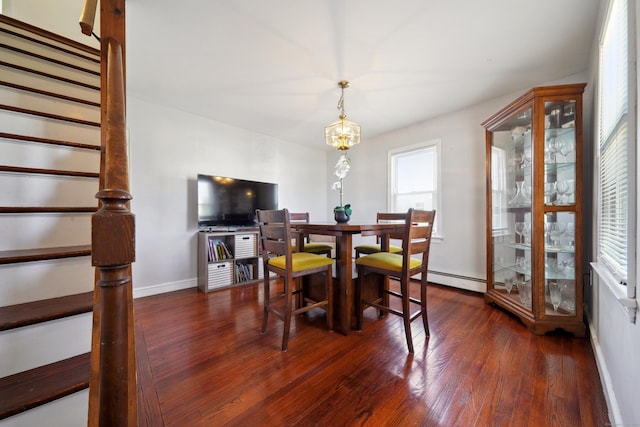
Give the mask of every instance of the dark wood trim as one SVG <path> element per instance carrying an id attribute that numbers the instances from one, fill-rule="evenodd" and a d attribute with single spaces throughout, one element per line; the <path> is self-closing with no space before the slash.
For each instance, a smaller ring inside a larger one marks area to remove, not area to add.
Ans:
<path id="1" fill-rule="evenodd" d="M 94 75 L 99 76 L 100 72 L 81 67 L 77 65 L 73 64 L 53 58 L 31 52 L 17 47 L 4 44 L 0 42 L 0 47 L 5 49 L 10 50 L 25 56 L 34 58 L 59 65 L 85 73 Z"/>
<path id="2" fill-rule="evenodd" d="M 100 123 L 66 116 L 59 115 L 38 111 L 17 107 L 8 105 L 0 104 L 0 109 L 2 110 L 11 111 L 23 114 L 33 115 L 45 118 L 64 121 L 85 125 L 97 127 L 100 127 Z"/>
<path id="3" fill-rule="evenodd" d="M 67 78 L 44 72 L 27 67 L 22 66 L 4 61 L 0 61 L 0 66 L 4 66 L 25 72 L 56 80 L 75 85 L 88 88 L 94 90 L 99 91 L 101 87 L 95 86 L 90 84 Z"/>
<path id="4" fill-rule="evenodd" d="M 67 258 L 74 257 L 87 256 L 91 255 L 91 245 L 78 245 L 75 246 L 29 249 L 4 251 L 0 251 L 0 265 L 5 264 L 9 264 L 47 260 Z"/>
<path id="5" fill-rule="evenodd" d="M 24 173 L 31 174 L 41 174 L 63 176 L 83 177 L 92 178 L 99 178 L 99 173 L 88 172 L 44 169 L 37 168 L 17 167 L 12 166 L 0 165 L 0 172 Z"/>
<path id="6" fill-rule="evenodd" d="M 10 306 L 0 307 L 0 331 L 8 330 L 62 318 L 79 314 L 91 312 L 93 308 L 93 291 L 89 292 L 13 305 Z"/>
<path id="7" fill-rule="evenodd" d="M 66 45 L 93 55 L 100 56 L 100 52 L 99 50 L 89 46 L 43 29 L 18 20 L 5 15 L 0 14 L 0 22 L 19 28 Z"/>
<path id="8" fill-rule="evenodd" d="M 4 86 L 45 96 L 51 97 L 95 107 L 100 107 L 100 103 L 83 99 L 52 92 L 42 90 L 13 83 L 5 81 L 0 81 L 0 85 Z"/>
<path id="9" fill-rule="evenodd" d="M 74 357 L 2 378 L 0 378 L 0 393 L 3 397 L 0 401 L 0 420 L 79 391 L 88 387 L 90 364 L 90 353 L 85 353 Z"/>
<path id="10" fill-rule="evenodd" d="M 0 138 L 3 138 L 17 140 L 30 142 L 47 144 L 64 146 L 73 148 L 86 149 L 100 151 L 101 147 L 99 145 L 95 145 L 80 143 L 69 141 L 58 140 L 31 136 L 0 132 Z"/>
<path id="11" fill-rule="evenodd" d="M 8 214 L 19 213 L 92 213 L 97 211 L 98 207 L 17 207 L 19 206 L 6 207 L 0 206 L 0 213 Z"/>

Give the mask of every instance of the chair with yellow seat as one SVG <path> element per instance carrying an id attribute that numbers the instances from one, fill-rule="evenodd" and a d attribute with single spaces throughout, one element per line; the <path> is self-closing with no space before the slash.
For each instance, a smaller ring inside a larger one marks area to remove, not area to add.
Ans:
<path id="1" fill-rule="evenodd" d="M 291 244 L 292 233 L 289 213 L 287 209 L 281 210 L 256 210 L 262 246 L 262 254 L 264 273 L 264 310 L 262 328 L 262 334 L 266 332 L 269 313 L 273 313 L 284 322 L 284 329 L 282 343 L 282 352 L 287 350 L 291 318 L 298 314 L 320 307 L 326 309 L 327 325 L 329 330 L 333 331 L 333 309 L 332 268 L 333 260 L 322 255 L 303 252 L 293 252 Z M 325 284 L 324 295 L 317 299 L 312 299 L 308 294 L 304 296 L 300 278 L 311 274 L 325 274 Z M 283 291 L 276 296 L 272 296 L 270 281 L 270 271 L 283 278 L 284 284 Z M 302 304 L 297 307 L 293 300 L 301 293 Z"/>
<path id="2" fill-rule="evenodd" d="M 435 210 L 428 211 L 409 209 L 406 215 L 406 224 L 402 241 L 402 253 L 379 252 L 364 256 L 356 260 L 358 275 L 355 290 L 356 330 L 362 330 L 363 318 L 363 312 L 367 307 L 372 306 L 383 312 L 394 314 L 403 317 L 407 345 L 410 353 L 414 352 L 411 330 L 411 322 L 418 317 L 422 318 L 424 329 L 428 338 L 429 331 L 426 301 L 427 295 L 427 271 L 432 230 L 435 217 Z M 410 296 L 411 277 L 420 273 L 420 299 Z M 400 291 L 398 292 L 389 288 L 389 278 L 400 279 Z M 389 302 L 389 296 L 398 297 L 401 302 L 401 309 L 392 308 Z M 415 305 L 419 307 L 418 311 L 410 312 Z M 372 286 L 376 289 L 366 289 Z"/>
<path id="3" fill-rule="evenodd" d="M 333 248 L 334 247 L 326 243 L 320 242 L 314 242 L 310 241 L 310 236 L 307 234 L 303 235 L 304 243 L 303 251 L 305 252 L 317 254 L 323 254 L 330 258 L 332 253 Z M 308 211 L 303 213 L 289 213 L 291 222 L 293 225 L 303 223 L 309 224 L 310 218 Z"/>
<path id="4" fill-rule="evenodd" d="M 386 213 L 378 212 L 376 216 L 376 223 L 404 222 L 406 218 L 406 213 Z M 358 259 L 361 254 L 369 254 L 376 253 L 381 251 L 381 245 L 378 238 L 378 243 L 365 244 L 361 244 L 354 247 L 355 253 L 355 258 Z M 402 252 L 402 248 L 397 246 L 389 246 L 388 252 L 394 253 L 398 253 Z M 398 234 L 392 234 L 389 238 L 396 240 L 402 239 L 402 235 Z"/>

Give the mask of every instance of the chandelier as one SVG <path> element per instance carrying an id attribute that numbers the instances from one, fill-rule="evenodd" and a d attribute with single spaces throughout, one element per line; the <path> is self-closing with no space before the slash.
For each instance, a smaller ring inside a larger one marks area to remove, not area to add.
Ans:
<path id="1" fill-rule="evenodd" d="M 337 107 L 341 112 L 339 120 L 325 127 L 325 141 L 327 145 L 329 145 L 338 150 L 347 150 L 360 142 L 360 125 L 357 124 L 346 119 L 346 115 L 344 111 L 344 89 L 350 86 L 348 81 L 341 81 L 337 84 L 341 89 L 341 96 L 337 105 Z"/>

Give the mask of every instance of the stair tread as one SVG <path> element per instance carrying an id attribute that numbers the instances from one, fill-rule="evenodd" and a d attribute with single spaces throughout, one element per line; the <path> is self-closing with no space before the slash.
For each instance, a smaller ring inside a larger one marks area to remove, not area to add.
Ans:
<path id="1" fill-rule="evenodd" d="M 0 393 L 3 397 L 0 401 L 0 420 L 84 389 L 88 387 L 89 383 L 91 359 L 89 352 L 74 357 L 8 376 L 0 379 Z"/>
<path id="2" fill-rule="evenodd" d="M 6 264 L 24 262 L 73 257 L 91 255 L 91 245 L 78 245 L 72 246 L 30 249 L 20 250 L 0 251 L 0 264 Z"/>
<path id="3" fill-rule="evenodd" d="M 0 307 L 0 331 L 17 328 L 29 325 L 89 312 L 93 310 L 93 291 L 88 292 L 42 300 L 8 306 Z"/>

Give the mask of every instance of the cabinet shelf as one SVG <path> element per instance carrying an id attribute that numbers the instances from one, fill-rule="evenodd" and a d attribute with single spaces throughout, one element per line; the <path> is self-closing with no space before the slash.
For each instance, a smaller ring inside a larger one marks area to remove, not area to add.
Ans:
<path id="1" fill-rule="evenodd" d="M 254 283 L 261 278 L 261 265 L 258 249 L 258 229 L 253 229 L 230 232 L 211 232 L 199 231 L 198 236 L 198 286 L 199 290 L 206 293 L 213 290 L 245 284 Z"/>
<path id="2" fill-rule="evenodd" d="M 579 336 L 584 336 L 586 329 L 583 321 L 582 304 L 582 207 L 580 202 L 582 197 L 582 95 L 585 84 L 565 85 L 534 88 L 482 123 L 486 130 L 487 204 L 487 289 L 485 300 L 514 314 L 534 333 L 541 334 L 560 328 Z M 550 289 L 561 290 L 560 304 L 556 312 L 551 303 Z M 506 283 L 514 284 L 511 293 L 507 292 Z"/>

